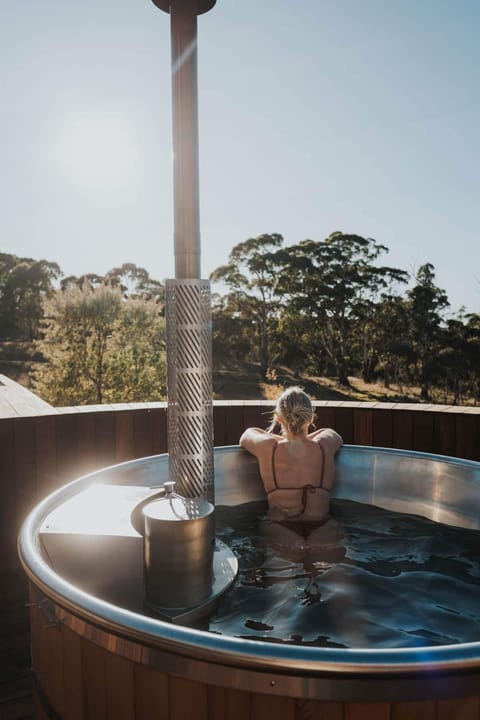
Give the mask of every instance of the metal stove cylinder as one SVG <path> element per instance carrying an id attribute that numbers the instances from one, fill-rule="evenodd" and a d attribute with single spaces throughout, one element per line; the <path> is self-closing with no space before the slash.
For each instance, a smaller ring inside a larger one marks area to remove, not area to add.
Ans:
<path id="1" fill-rule="evenodd" d="M 166 326 L 167 358 L 169 476 L 176 484 L 180 494 L 190 497 L 204 497 L 213 503 L 214 497 L 212 352 L 211 332 L 210 285 L 207 279 L 166 279 Z"/>
<path id="2" fill-rule="evenodd" d="M 152 609 L 193 607 L 208 598 L 212 590 L 213 571 L 212 569 L 215 537 L 214 506 L 206 500 L 195 498 L 184 498 L 175 494 L 167 494 L 164 498 L 150 503 L 143 508 L 145 522 L 144 545 L 145 579 L 145 602 Z"/>

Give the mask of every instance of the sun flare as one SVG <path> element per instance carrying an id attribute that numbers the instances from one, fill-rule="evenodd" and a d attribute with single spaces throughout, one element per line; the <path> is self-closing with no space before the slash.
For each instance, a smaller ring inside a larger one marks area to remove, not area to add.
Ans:
<path id="1" fill-rule="evenodd" d="M 135 138 L 127 122 L 121 117 L 103 115 L 86 115 L 78 118 L 65 128 L 60 144 L 60 152 L 62 163 L 72 180 L 87 190 L 109 193 L 127 189 L 132 182 L 138 160 L 139 153 Z"/>

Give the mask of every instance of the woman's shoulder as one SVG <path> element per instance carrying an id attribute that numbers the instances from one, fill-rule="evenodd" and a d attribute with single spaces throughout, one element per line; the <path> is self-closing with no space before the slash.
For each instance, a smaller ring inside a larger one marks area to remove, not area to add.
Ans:
<path id="1" fill-rule="evenodd" d="M 280 437 L 267 432 L 259 428 L 252 427 L 247 429 L 242 435 L 239 441 L 240 446 L 258 457 L 271 452 L 280 439 Z"/>
<path id="2" fill-rule="evenodd" d="M 336 431 L 331 428 L 322 428 L 309 435 L 309 439 L 325 448 L 330 450 L 334 453 L 343 445 L 343 439 Z"/>

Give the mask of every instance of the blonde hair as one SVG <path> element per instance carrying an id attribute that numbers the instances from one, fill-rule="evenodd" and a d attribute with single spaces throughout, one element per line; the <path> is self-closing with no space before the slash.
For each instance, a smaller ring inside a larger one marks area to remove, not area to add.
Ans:
<path id="1" fill-rule="evenodd" d="M 293 434 L 299 434 L 307 423 L 310 425 L 314 419 L 314 410 L 309 396 L 298 386 L 294 386 L 285 390 L 279 397 L 276 402 L 273 419 L 268 431 L 272 432 L 278 422 L 285 430 Z"/>

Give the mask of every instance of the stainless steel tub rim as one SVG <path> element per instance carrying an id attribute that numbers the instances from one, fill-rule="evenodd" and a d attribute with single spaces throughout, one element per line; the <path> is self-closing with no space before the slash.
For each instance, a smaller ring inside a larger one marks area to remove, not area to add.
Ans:
<path id="1" fill-rule="evenodd" d="M 460 673 L 480 669 L 480 642 L 428 647 L 391 649 L 363 648 L 338 649 L 276 644 L 255 640 L 247 640 L 174 625 L 124 609 L 84 592 L 55 573 L 42 556 L 39 540 L 39 528 L 47 514 L 78 492 L 99 480 L 115 481 L 133 469 L 144 473 L 147 480 L 162 465 L 168 465 L 168 455 L 159 455 L 111 466 L 84 476 L 57 490 L 37 505 L 24 522 L 19 538 L 18 549 L 23 568 L 31 581 L 50 601 L 73 617 L 138 644 L 197 659 L 234 667 L 313 676 L 364 676 L 386 678 L 396 675 L 430 676 L 437 673 Z M 342 481 L 350 463 L 369 456 L 377 459 L 388 456 L 400 461 L 438 463 L 462 472 L 476 485 L 480 501 L 480 463 L 449 457 L 409 451 L 347 445 L 342 448 L 337 462 Z M 253 499 L 260 499 L 261 493 L 255 462 L 235 446 L 215 449 L 216 464 L 235 467 L 241 459 L 239 471 L 247 474 Z M 340 481 L 335 496 L 343 497 L 347 490 Z M 225 504 L 232 504 L 233 495 L 227 493 Z"/>

